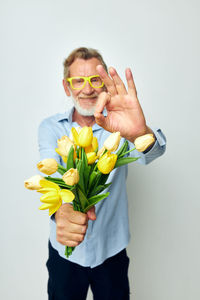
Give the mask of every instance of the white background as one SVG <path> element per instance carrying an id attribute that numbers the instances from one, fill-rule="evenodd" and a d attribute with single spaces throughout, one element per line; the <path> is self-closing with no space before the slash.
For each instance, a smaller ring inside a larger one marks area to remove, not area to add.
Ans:
<path id="1" fill-rule="evenodd" d="M 131 260 L 129 272 L 131 288 L 131 300 L 200 300 L 199 280 L 200 276 L 200 232 L 199 153 L 200 149 L 199 134 L 199 69 L 200 38 L 199 2 L 194 0 L 128 1 L 93 1 L 41 0 L 27 1 L 1 0 L 0 5 L 1 22 L 0 27 L 1 39 L 0 58 L 1 128 L 1 236 L 0 260 L 1 265 L 0 280 L 0 298 L 7 300 L 19 299 L 40 300 L 47 299 L 46 287 L 47 275 L 45 264 L 47 257 L 47 245 L 49 229 L 48 213 L 39 211 L 39 194 L 24 189 L 22 181 L 36 173 L 36 162 L 38 158 L 37 133 L 38 125 L 42 119 L 52 114 L 65 111 L 69 103 L 62 86 L 63 59 L 75 48 L 81 46 L 93 47 L 100 51 L 109 66 L 115 66 L 124 80 L 124 70 L 127 66 L 132 68 L 139 96 L 148 124 L 161 127 L 167 138 L 168 142 L 166 154 L 147 166 L 132 164 L 129 169 L 128 186 L 130 220 L 132 239 L 127 251 Z M 88 299 L 92 299 L 90 293 Z"/>

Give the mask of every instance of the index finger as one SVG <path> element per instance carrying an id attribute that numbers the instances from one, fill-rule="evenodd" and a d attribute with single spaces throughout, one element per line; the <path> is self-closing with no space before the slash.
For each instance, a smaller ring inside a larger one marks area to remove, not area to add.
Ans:
<path id="1" fill-rule="evenodd" d="M 108 92 L 113 96 L 117 94 L 117 92 L 114 81 L 111 79 L 102 65 L 98 65 L 96 68 L 97 71 L 104 83 L 106 87 Z"/>

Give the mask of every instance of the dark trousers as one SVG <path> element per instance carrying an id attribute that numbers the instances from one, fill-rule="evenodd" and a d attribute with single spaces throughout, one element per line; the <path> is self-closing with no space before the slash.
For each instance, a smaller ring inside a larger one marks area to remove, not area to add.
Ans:
<path id="1" fill-rule="evenodd" d="M 80 265 L 71 262 L 59 256 L 58 252 L 53 248 L 49 241 L 49 258 L 47 262 L 47 266 L 49 274 L 48 289 L 49 300 L 86 300 L 89 285 L 93 293 L 94 300 L 129 300 L 129 287 L 128 274 L 129 258 L 127 257 L 126 248 L 116 255 L 107 259 L 104 263 L 94 268 L 80 266 Z"/>

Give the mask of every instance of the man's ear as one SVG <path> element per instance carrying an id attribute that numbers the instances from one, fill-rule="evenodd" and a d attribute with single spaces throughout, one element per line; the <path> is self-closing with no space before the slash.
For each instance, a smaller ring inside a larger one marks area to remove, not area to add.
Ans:
<path id="1" fill-rule="evenodd" d="M 63 79 L 63 86 L 65 91 L 67 95 L 67 96 L 71 96 L 70 90 L 67 83 L 65 79 Z"/>

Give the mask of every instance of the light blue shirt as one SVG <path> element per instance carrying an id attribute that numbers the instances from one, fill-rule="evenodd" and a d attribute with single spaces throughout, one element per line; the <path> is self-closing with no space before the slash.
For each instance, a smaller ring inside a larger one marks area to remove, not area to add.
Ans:
<path id="1" fill-rule="evenodd" d="M 110 195 L 105 199 L 99 202 L 96 206 L 96 213 L 97 219 L 94 221 L 88 220 L 88 228 L 83 242 L 75 248 L 72 254 L 68 259 L 82 266 L 85 266 L 93 268 L 103 263 L 108 258 L 116 254 L 127 247 L 130 239 L 128 215 L 128 203 L 126 187 L 126 181 L 128 170 L 127 164 L 126 165 L 113 170 L 108 178 L 108 182 L 112 182 L 112 185 L 102 193 L 109 191 Z M 55 152 L 55 148 L 57 148 L 57 140 L 61 138 L 64 135 L 70 136 L 71 128 L 79 126 L 76 122 L 72 122 L 73 108 L 64 114 L 56 114 L 42 121 L 39 127 L 39 143 L 40 159 L 51 158 L 55 158 L 59 163 L 63 165 L 63 162 L 60 156 Z M 142 164 L 147 164 L 164 153 L 166 145 L 166 139 L 160 129 L 152 129 L 156 137 L 156 141 L 151 150 L 144 154 L 135 150 L 129 154 L 134 157 L 141 157 L 136 161 Z M 50 241 L 52 245 L 58 252 L 60 256 L 66 259 L 65 254 L 65 246 L 56 241 L 56 224 L 54 218 L 50 218 Z M 92 127 L 94 136 L 98 137 L 99 149 L 102 147 L 105 140 L 110 134 L 110 132 L 108 132 L 96 124 Z M 135 148 L 133 144 L 129 142 L 129 149 Z M 121 138 L 120 146 L 124 143 L 125 139 Z"/>

